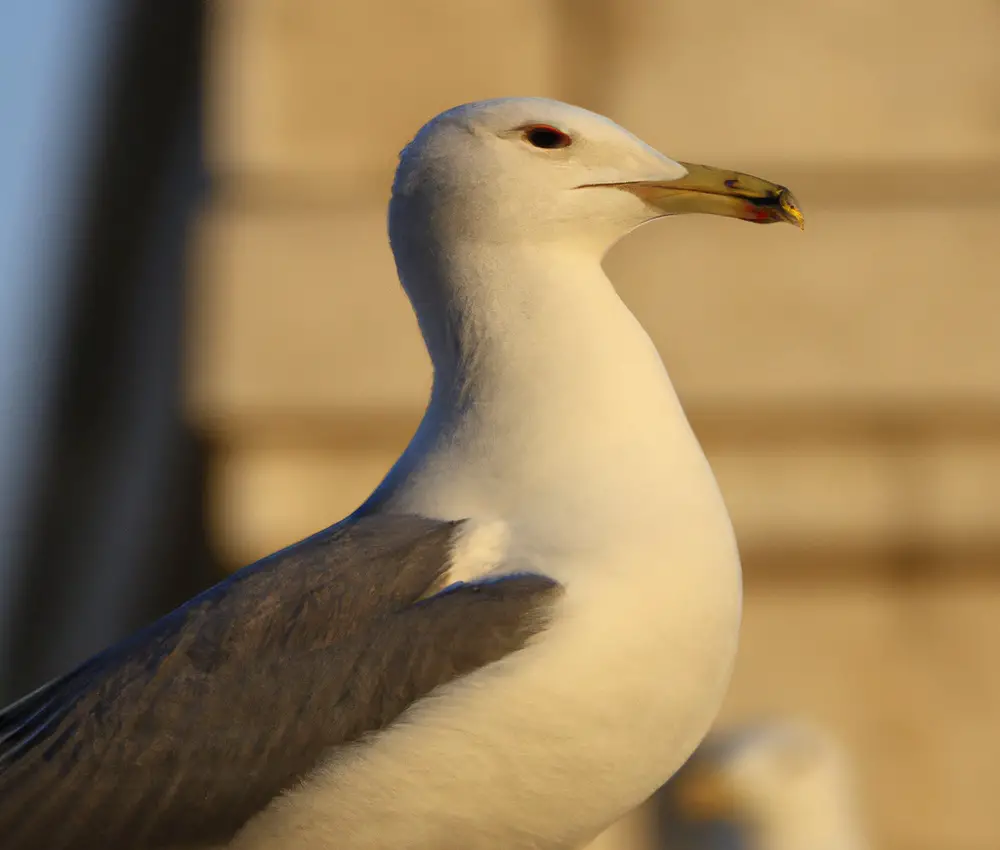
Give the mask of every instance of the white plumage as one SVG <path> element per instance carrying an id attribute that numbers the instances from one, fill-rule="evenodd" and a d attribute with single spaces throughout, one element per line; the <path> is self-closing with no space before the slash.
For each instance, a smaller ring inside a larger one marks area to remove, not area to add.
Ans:
<path id="1" fill-rule="evenodd" d="M 689 756 L 710 726 L 727 687 L 737 645 L 741 603 L 740 566 L 733 534 L 718 487 L 651 340 L 618 296 L 600 266 L 604 253 L 632 228 L 671 212 L 704 211 L 761 221 L 802 221 L 786 189 L 731 172 L 702 171 L 670 160 L 605 118 L 565 104 L 537 99 L 510 99 L 458 107 L 429 123 L 403 152 L 391 201 L 389 231 L 401 280 L 417 315 L 435 369 L 432 397 L 416 437 L 366 507 L 369 511 L 417 513 L 441 519 L 473 518 L 475 527 L 456 549 L 454 574 L 462 579 L 523 568 L 553 577 L 566 587 L 552 625 L 525 649 L 443 688 L 413 706 L 398 723 L 350 751 L 333 756 L 310 780 L 271 804 L 230 846 L 236 850 L 266 850 L 287 846 L 352 850 L 543 850 L 579 847 L 656 790 Z M 669 247 L 665 248 L 659 278 L 669 277 Z"/>
<path id="2" fill-rule="evenodd" d="M 831 732 L 817 723 L 782 717 L 762 722 L 735 726 L 711 732 L 686 765 L 644 805 L 625 817 L 587 846 L 587 850 L 869 850 L 871 844 L 860 808 L 856 779 L 849 754 Z"/>
<path id="3" fill-rule="evenodd" d="M 794 719 L 778 719 L 712 734 L 666 790 L 678 797 L 675 810 L 692 822 L 709 818 L 728 821 L 743 833 L 745 850 L 867 850 L 869 843 L 860 813 L 855 776 L 847 751 L 831 732 L 818 724 Z"/>

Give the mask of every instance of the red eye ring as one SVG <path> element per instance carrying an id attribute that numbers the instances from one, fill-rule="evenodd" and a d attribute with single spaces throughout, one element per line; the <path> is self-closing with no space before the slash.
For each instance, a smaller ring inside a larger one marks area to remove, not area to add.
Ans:
<path id="1" fill-rule="evenodd" d="M 541 149 L 556 149 L 568 147 L 574 142 L 570 135 L 555 127 L 543 124 L 525 126 L 522 130 L 522 137 L 528 144 Z"/>

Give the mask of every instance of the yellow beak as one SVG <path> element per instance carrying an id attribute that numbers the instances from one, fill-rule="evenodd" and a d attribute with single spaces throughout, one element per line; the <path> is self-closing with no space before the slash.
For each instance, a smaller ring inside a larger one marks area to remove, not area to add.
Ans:
<path id="1" fill-rule="evenodd" d="M 804 217 L 795 199 L 787 188 L 761 178 L 735 171 L 688 163 L 679 163 L 689 171 L 683 178 L 670 181 L 640 181 L 590 185 L 602 185 L 630 192 L 665 214 L 703 213 L 726 216 L 758 223 L 789 222 L 804 230 Z"/>
<path id="2" fill-rule="evenodd" d="M 677 774 L 673 781 L 673 793 L 684 816 L 691 821 L 699 821 L 732 818 L 734 811 L 734 801 L 732 792 L 725 778 L 718 769 L 704 765 L 693 766 L 688 765 Z"/>

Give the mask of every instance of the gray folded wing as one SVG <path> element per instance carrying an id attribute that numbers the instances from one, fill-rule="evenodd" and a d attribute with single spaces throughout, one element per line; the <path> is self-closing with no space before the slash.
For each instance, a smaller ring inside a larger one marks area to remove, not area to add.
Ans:
<path id="1" fill-rule="evenodd" d="M 131 638 L 0 712 L 0 845 L 6 850 L 142 850 L 224 843 L 255 813 L 316 766 L 325 753 L 389 724 L 408 706 L 440 685 L 513 652 L 542 629 L 559 586 L 549 578 L 528 574 L 446 588 L 449 547 L 459 524 L 404 516 L 351 519 L 240 571 Z"/>

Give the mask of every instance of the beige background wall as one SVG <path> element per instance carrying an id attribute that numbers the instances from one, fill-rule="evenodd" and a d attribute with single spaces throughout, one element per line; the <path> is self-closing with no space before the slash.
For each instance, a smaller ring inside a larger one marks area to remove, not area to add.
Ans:
<path id="1" fill-rule="evenodd" d="M 218 0 L 213 8 L 211 140 L 216 187 L 195 245 L 189 409 L 217 448 L 210 507 L 218 546 L 235 567 L 337 519 L 363 499 L 405 443 L 420 413 L 430 374 L 407 303 L 398 289 L 384 233 L 384 210 L 397 152 L 426 118 L 458 102 L 508 94 L 547 94 L 603 111 L 673 157 L 754 171 L 792 187 L 807 213 L 806 233 L 694 216 L 643 229 L 614 250 L 607 264 L 625 299 L 654 336 L 717 471 L 744 549 L 748 597 L 742 654 L 725 718 L 789 710 L 827 720 L 856 753 L 879 848 L 994 850 L 1000 846 L 1000 275 L 1000 6 L 993 0 L 877 0 L 748 3 L 743 0 L 398 0 L 351 4 L 317 0 Z"/>

